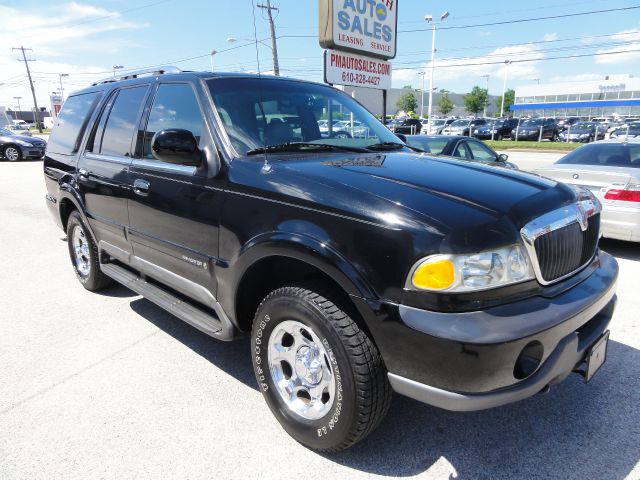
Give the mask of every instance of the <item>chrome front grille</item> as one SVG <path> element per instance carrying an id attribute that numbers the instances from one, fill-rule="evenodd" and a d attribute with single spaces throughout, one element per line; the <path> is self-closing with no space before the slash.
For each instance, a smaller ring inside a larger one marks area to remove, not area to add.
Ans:
<path id="1" fill-rule="evenodd" d="M 573 274 L 588 264 L 595 254 L 600 234 L 600 214 L 601 206 L 597 200 L 590 197 L 574 204 L 548 213 L 534 220 L 521 229 L 521 234 L 533 265 L 536 276 L 540 283 L 546 285 L 556 282 Z"/>
<path id="2" fill-rule="evenodd" d="M 535 239 L 534 245 L 542 278 L 548 281 L 553 281 L 566 276 L 577 270 L 591 260 L 596 248 L 599 236 L 599 214 L 589 217 L 587 230 L 583 232 L 578 221 L 561 228 L 542 235 Z"/>

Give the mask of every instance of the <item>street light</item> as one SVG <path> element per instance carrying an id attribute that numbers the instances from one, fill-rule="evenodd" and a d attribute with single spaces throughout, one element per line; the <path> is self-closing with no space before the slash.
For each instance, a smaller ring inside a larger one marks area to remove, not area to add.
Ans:
<path id="1" fill-rule="evenodd" d="M 16 100 L 18 105 L 16 106 L 18 107 L 17 111 L 17 115 L 19 116 L 21 108 L 20 105 L 20 100 L 23 98 L 20 96 L 15 96 L 12 98 Z M 19 119 L 18 117 L 17 119 Z"/>
<path id="2" fill-rule="evenodd" d="M 486 84 L 487 100 L 485 103 L 483 111 L 483 117 L 486 117 L 486 111 L 488 99 L 489 81 L 490 75 L 488 74 L 484 74 L 486 75 L 481 75 L 481 78 L 486 78 Z"/>
<path id="3" fill-rule="evenodd" d="M 116 65 L 112 67 L 113 69 L 113 76 L 115 80 L 116 74 L 116 70 L 119 70 L 124 69 L 124 66 L 120 65 Z"/>
<path id="4" fill-rule="evenodd" d="M 422 72 L 418 72 L 418 75 L 422 76 L 422 82 L 421 97 L 420 112 L 420 116 L 423 120 L 424 118 L 424 96 L 425 84 L 424 86 L 426 73 L 427 72 L 423 71 Z"/>
<path id="5" fill-rule="evenodd" d="M 502 95 L 500 116 L 502 117 L 504 112 L 505 95 L 506 91 L 507 74 L 508 66 L 512 62 L 509 60 L 505 60 L 504 63 L 505 63 L 504 78 Z"/>
<path id="6" fill-rule="evenodd" d="M 431 131 L 432 116 L 433 94 L 433 81 L 435 65 L 434 66 L 435 58 L 435 43 L 436 25 L 441 23 L 449 16 L 449 12 L 444 12 L 440 17 L 440 22 L 433 22 L 433 18 L 432 15 L 425 15 L 424 19 L 428 23 L 432 23 L 432 42 L 431 57 L 430 80 L 429 94 L 428 111 L 428 131 Z"/>
<path id="7" fill-rule="evenodd" d="M 64 101 L 64 91 L 62 82 L 62 78 L 64 77 L 68 77 L 70 75 L 68 74 L 63 74 L 59 73 L 58 76 L 59 74 L 60 91 L 61 101 Z"/>
<path id="8" fill-rule="evenodd" d="M 538 86 L 540 83 L 540 78 L 533 78 L 532 81 L 536 81 Z"/>
<path id="9" fill-rule="evenodd" d="M 214 71 L 214 54 L 215 56 L 218 52 L 214 49 L 213 49 L 210 54 L 211 70 L 212 74 Z"/>

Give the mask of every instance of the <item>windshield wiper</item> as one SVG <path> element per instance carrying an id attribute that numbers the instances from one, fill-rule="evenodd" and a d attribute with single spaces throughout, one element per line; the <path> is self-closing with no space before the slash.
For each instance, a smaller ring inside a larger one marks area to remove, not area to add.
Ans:
<path id="1" fill-rule="evenodd" d="M 288 142 L 286 143 L 263 146 L 248 151 L 245 155 L 254 155 L 262 153 L 290 152 L 309 151 L 319 151 L 338 150 L 359 153 L 367 152 L 367 150 L 363 148 L 357 147 L 307 142 Z"/>
<path id="2" fill-rule="evenodd" d="M 366 148 L 369 150 L 396 150 L 402 148 L 410 148 L 406 144 L 402 143 L 392 142 L 386 141 L 388 142 L 384 142 L 368 145 Z"/>

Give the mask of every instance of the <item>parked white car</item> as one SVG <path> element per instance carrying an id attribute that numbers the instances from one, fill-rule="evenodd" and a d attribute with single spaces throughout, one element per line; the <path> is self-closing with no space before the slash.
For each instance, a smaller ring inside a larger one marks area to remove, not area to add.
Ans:
<path id="1" fill-rule="evenodd" d="M 6 125 L 4 128 L 12 132 L 12 134 L 17 135 L 28 136 L 32 136 L 32 135 L 27 126 L 20 125 L 16 125 L 15 123 L 12 125 Z"/>

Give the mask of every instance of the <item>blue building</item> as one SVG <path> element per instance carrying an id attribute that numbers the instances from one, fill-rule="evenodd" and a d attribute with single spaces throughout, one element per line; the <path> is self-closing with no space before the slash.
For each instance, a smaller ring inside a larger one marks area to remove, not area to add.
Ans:
<path id="1" fill-rule="evenodd" d="M 640 79 L 629 75 L 624 76 L 606 77 L 600 80 L 527 85 L 515 88 L 515 103 L 511 107 L 512 114 L 517 117 L 536 116 L 553 117 L 576 116 L 582 116 L 590 119 L 596 117 L 613 117 L 640 116 Z"/>

